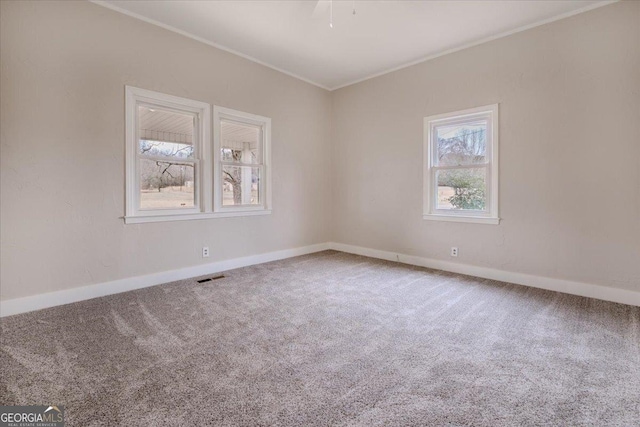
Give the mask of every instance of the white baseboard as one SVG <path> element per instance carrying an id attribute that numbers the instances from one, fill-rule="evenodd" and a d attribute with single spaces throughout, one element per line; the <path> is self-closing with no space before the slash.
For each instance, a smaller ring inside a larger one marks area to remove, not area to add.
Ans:
<path id="1" fill-rule="evenodd" d="M 551 278 L 445 261 L 338 243 L 330 242 L 232 259 L 201 265 L 107 282 L 10 300 L 0 301 L 0 317 L 8 316 L 100 297 L 185 279 L 216 273 L 233 269 L 317 252 L 329 249 L 391 261 L 517 284 L 635 306 L 640 306 L 640 293 L 628 290 L 560 279 Z"/>
<path id="2" fill-rule="evenodd" d="M 9 316 L 22 313 L 76 302 L 119 293 L 175 281 L 195 277 L 216 273 L 233 269 L 312 253 L 329 249 L 329 243 L 323 243 L 297 248 L 277 251 L 178 269 L 146 275 L 122 279 L 91 285 L 4 301 L 0 301 L 0 317 Z"/>
<path id="3" fill-rule="evenodd" d="M 521 285 L 603 300 L 636 306 L 640 306 L 640 292 L 573 281 L 532 275 L 458 263 L 407 255 L 386 251 L 333 242 L 328 244 L 330 249 L 364 256 L 446 271 Z"/>

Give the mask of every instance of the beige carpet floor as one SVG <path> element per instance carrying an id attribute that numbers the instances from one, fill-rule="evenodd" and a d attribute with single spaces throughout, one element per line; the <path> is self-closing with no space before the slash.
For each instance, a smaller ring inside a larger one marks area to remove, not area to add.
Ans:
<path id="1" fill-rule="evenodd" d="M 640 426 L 640 308 L 398 264 L 331 251 L 321 253 L 229 271 L 224 279 L 204 283 L 188 280 L 1 319 L 0 404 L 64 404 L 68 426 L 201 426 L 205 425 L 360 426 Z"/>

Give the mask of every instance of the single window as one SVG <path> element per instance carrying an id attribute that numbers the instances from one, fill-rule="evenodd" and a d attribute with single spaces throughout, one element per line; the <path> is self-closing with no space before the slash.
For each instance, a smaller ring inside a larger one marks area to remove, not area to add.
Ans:
<path id="1" fill-rule="evenodd" d="M 424 185 L 424 219 L 499 224 L 498 209 L 498 104 L 494 105 L 424 118 L 424 146 L 425 162 Z"/>
<path id="2" fill-rule="evenodd" d="M 207 160 L 204 148 L 210 133 L 210 106 L 205 103 L 127 86 L 125 90 L 126 94 L 126 160 L 127 166 L 126 180 L 127 192 L 125 221 L 130 222 L 141 222 L 173 219 L 206 212 L 206 193 L 211 191 L 211 185 L 205 178 Z"/>
<path id="3" fill-rule="evenodd" d="M 270 207 L 270 170 L 269 166 L 270 154 L 270 130 L 271 122 L 268 118 L 216 106 L 214 110 L 214 155 L 218 178 L 214 193 L 214 211 L 219 212 L 231 213 L 238 212 L 268 211 Z"/>

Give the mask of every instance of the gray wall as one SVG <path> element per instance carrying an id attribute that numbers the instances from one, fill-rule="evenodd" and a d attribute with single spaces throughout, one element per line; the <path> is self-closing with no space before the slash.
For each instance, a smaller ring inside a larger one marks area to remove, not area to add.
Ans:
<path id="1" fill-rule="evenodd" d="M 1 254 L 0 299 L 4 300 L 260 253 L 332 241 L 449 261 L 449 246 L 461 248 L 457 262 L 640 291 L 640 2 L 618 3 L 436 59 L 330 93 L 244 59 L 87 2 L 4 2 L 0 2 L 0 90 Z M 273 118 L 273 214 L 268 216 L 125 225 L 121 217 L 124 213 L 124 84 L 177 95 Z M 422 118 L 428 115 L 500 102 L 500 215 L 503 219 L 499 226 L 426 221 L 422 219 Z M 201 259 L 201 246 L 211 248 L 211 258 Z"/>
<path id="2" fill-rule="evenodd" d="M 227 259 L 329 241 L 331 187 L 327 171 L 330 166 L 330 123 L 331 93 L 220 50 L 88 2 L 1 2 L 0 25 L 1 101 L 1 296 L 3 300 Z M 124 88 L 126 84 L 272 117 L 273 214 L 265 216 L 126 225 L 121 218 L 124 214 Z M 211 258 L 201 259 L 201 246 L 210 246 Z"/>
<path id="3" fill-rule="evenodd" d="M 640 291 L 640 2 L 624 2 L 604 7 L 452 54 L 333 92 L 334 240 L 348 244 L 523 273 L 560 278 Z M 437 222 L 422 220 L 422 119 L 426 116 L 494 103 L 500 103 L 500 215 L 503 219 L 499 226 Z M 459 258 L 449 258 L 449 247 L 459 246 Z"/>

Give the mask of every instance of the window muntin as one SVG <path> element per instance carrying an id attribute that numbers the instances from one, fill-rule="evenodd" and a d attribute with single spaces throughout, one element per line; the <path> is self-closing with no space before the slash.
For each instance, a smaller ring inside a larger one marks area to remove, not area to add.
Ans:
<path id="1" fill-rule="evenodd" d="M 270 118 L 263 117 L 221 107 L 214 107 L 214 121 L 216 128 L 214 139 L 214 153 L 218 170 L 218 179 L 214 194 L 214 208 L 216 212 L 230 212 L 263 210 L 268 211 L 270 204 L 269 166 L 270 152 L 269 148 L 270 140 Z"/>
<path id="2" fill-rule="evenodd" d="M 498 106 L 494 105 L 485 107 L 425 118 L 425 196 L 424 219 L 459 220 L 472 219 L 476 222 L 497 223 L 497 183 L 497 122 Z"/>

